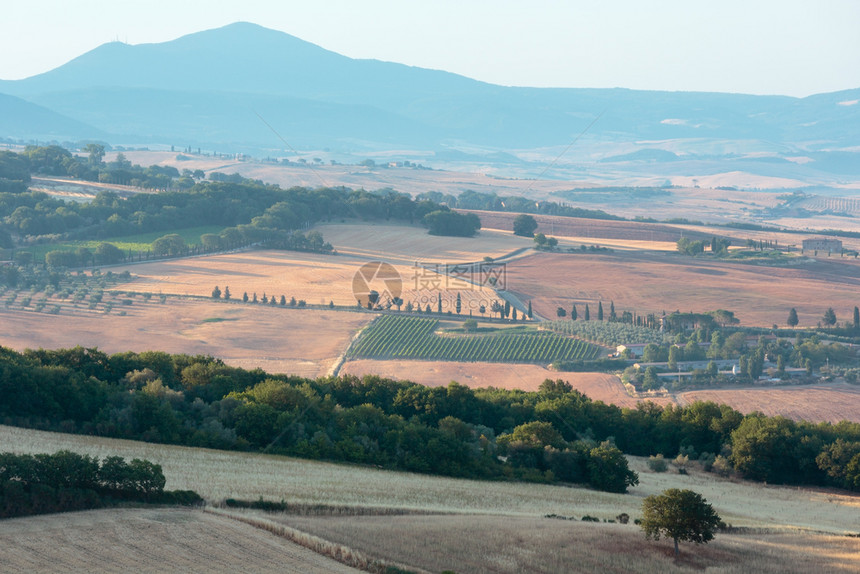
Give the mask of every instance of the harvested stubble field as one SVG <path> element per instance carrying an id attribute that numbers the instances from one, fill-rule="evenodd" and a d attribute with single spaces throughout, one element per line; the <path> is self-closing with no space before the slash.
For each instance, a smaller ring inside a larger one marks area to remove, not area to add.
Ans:
<path id="1" fill-rule="evenodd" d="M 566 381 L 593 400 L 633 409 L 643 399 L 660 405 L 675 404 L 688 404 L 698 400 L 726 404 L 745 414 L 755 411 L 760 411 L 770 416 L 780 415 L 795 420 L 838 422 L 842 420 L 860 422 L 860 387 L 843 384 L 804 386 L 782 386 L 755 388 L 733 388 L 714 390 L 697 390 L 682 392 L 672 395 L 654 395 L 641 399 L 630 396 L 625 390 L 618 376 L 604 373 L 557 372 L 538 365 L 467 362 L 357 359 L 344 362 L 339 373 L 360 376 L 373 374 L 394 379 L 409 380 L 433 387 L 446 386 L 452 381 L 474 388 L 492 387 L 536 391 L 542 382 L 547 379 Z"/>
<path id="2" fill-rule="evenodd" d="M 745 534 L 720 534 L 706 547 L 682 543 L 680 558 L 674 559 L 671 540 L 646 541 L 639 526 L 586 522 L 554 519 L 539 517 L 458 516 L 444 515 L 409 516 L 351 516 L 347 517 L 268 515 L 267 518 L 377 557 L 437 572 L 447 570 L 480 574 L 534 572 L 640 572 L 644 573 L 712 571 L 731 573 L 761 572 L 766 573 L 851 572 L 860 568 L 860 540 L 839 536 L 784 532 Z"/>
<path id="3" fill-rule="evenodd" d="M 344 465 L 274 456 L 203 449 L 55 433 L 0 426 L 0 442 L 6 450 L 18 453 L 54 452 L 62 448 L 99 457 L 115 455 L 127 458 L 143 458 L 162 465 L 169 489 L 194 489 L 210 501 L 219 501 L 229 497 L 248 500 L 264 499 L 299 504 L 463 514 L 519 516 L 540 516 L 551 514 L 580 517 L 586 514 L 609 520 L 622 512 L 638 517 L 643 497 L 671 488 L 689 488 L 702 494 L 728 523 L 738 526 L 771 527 L 794 527 L 838 534 L 860 531 L 857 515 L 860 501 L 857 496 L 821 490 L 780 487 L 724 479 L 693 469 L 686 475 L 650 472 L 647 467 L 647 459 L 630 457 L 630 466 L 640 474 L 640 484 L 627 494 L 615 494 L 574 487 L 506 482 L 488 482 L 388 471 L 357 465 Z"/>
<path id="4" fill-rule="evenodd" d="M 228 364 L 249 369 L 258 367 L 273 373 L 289 373 L 312 377 L 325 375 L 347 347 L 354 333 L 371 319 L 373 315 L 362 313 L 288 308 L 168 297 L 163 305 L 155 297 L 146 303 L 139 296 L 131 306 L 123 306 L 127 316 L 96 314 L 73 315 L 62 313 L 55 315 L 22 311 L 0 311 L 3 328 L 0 332 L 0 344 L 17 350 L 28 348 L 67 348 L 76 346 L 97 347 L 107 353 L 154 350 L 174 353 L 211 355 L 222 359 Z"/>
<path id="5" fill-rule="evenodd" d="M 826 421 L 834 423 L 844 420 L 860 423 L 860 387 L 844 384 L 825 384 L 809 386 L 766 388 L 754 388 L 686 391 L 677 395 L 678 400 L 684 404 L 699 400 L 726 404 L 744 413 L 760 411 L 769 416 L 779 415 L 796 420 L 805 420 L 817 422 Z"/>
<path id="6" fill-rule="evenodd" d="M 340 368 L 340 373 L 361 376 L 375 374 L 393 379 L 410 380 L 430 387 L 447 386 L 452 380 L 475 389 L 490 387 L 536 391 L 545 379 L 563 379 L 590 398 L 623 407 L 635 407 L 639 401 L 627 394 L 617 376 L 604 373 L 578 373 L 554 371 L 540 365 L 442 361 L 357 359 L 348 361 Z M 648 399 L 663 405 L 673 401 L 667 397 Z"/>
<path id="7" fill-rule="evenodd" d="M 700 312 L 721 309 L 732 310 L 744 326 L 784 325 L 790 309 L 796 307 L 801 327 L 817 324 L 827 307 L 833 307 L 839 321 L 849 320 L 854 306 L 860 302 L 857 294 L 860 289 L 860 263 L 846 259 L 805 261 L 790 267 L 774 267 L 686 257 L 678 254 L 640 253 L 634 254 L 561 254 L 539 253 L 510 262 L 507 266 L 507 286 L 524 300 L 532 299 L 535 312 L 548 317 L 554 316 L 558 305 L 568 310 L 576 303 L 581 315 L 584 303 L 589 303 L 593 315 L 599 302 L 614 301 L 617 311 L 630 310 L 641 314 L 680 311 Z"/>
<path id="8" fill-rule="evenodd" d="M 0 568 L 5 573 L 81 572 L 94 573 L 128 572 L 145 573 L 177 572 L 190 573 L 218 572 L 324 574 L 361 572 L 268 532 L 229 518 L 196 510 L 172 508 L 125 508 L 98 510 L 0 520 Z"/>
<path id="9" fill-rule="evenodd" d="M 240 300 L 245 292 L 252 298 L 255 292 L 260 300 L 263 295 L 305 300 L 309 304 L 353 307 L 358 303 L 353 293 L 353 279 L 364 264 L 381 258 L 367 259 L 345 255 L 329 255 L 283 251 L 260 250 L 138 264 L 117 270 L 128 270 L 135 278 L 132 282 L 114 287 L 126 291 L 161 293 L 209 297 L 216 285 L 222 290 L 229 286 L 232 300 Z M 481 304 L 488 308 L 492 301 L 500 300 L 492 290 L 438 274 L 433 267 L 428 270 L 415 267 L 414 262 L 407 264 L 391 264 L 400 275 L 403 290 L 400 296 L 407 303 L 419 304 L 424 308 L 429 304 L 434 312 L 437 307 L 437 297 L 441 294 L 443 301 L 443 310 L 451 310 L 458 292 L 461 296 L 464 316 L 471 308 L 476 316 Z M 382 293 L 386 286 L 381 280 L 367 284 Z"/>
<path id="10" fill-rule="evenodd" d="M 481 261 L 485 256 L 498 258 L 520 249 L 533 246 L 532 239 L 492 230 L 483 230 L 472 238 L 436 236 L 429 235 L 424 227 L 367 223 L 363 224 L 326 224 L 315 226 L 340 254 L 347 255 L 368 261 L 383 259 L 390 262 L 410 265 L 415 262 L 458 263 Z"/>

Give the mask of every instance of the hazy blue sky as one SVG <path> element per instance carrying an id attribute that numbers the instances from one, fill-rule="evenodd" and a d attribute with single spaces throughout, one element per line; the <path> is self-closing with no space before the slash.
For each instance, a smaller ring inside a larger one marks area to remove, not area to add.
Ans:
<path id="1" fill-rule="evenodd" d="M 574 87 L 623 87 L 639 89 L 717 91 L 804 96 L 809 94 L 860 87 L 860 0 L 717 0 L 528 0 L 335 0 L 271 1 L 259 0 L 21 0 L 5 3 L 0 28 L 0 79 L 17 79 L 47 71 L 103 43 L 117 39 L 133 44 L 159 42 L 241 20 L 280 30 L 351 57 L 379 59 L 455 72 L 489 82 L 508 85 Z"/>

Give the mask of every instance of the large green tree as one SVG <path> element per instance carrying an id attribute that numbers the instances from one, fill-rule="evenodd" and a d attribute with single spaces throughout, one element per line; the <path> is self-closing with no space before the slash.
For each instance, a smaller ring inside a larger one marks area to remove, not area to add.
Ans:
<path id="1" fill-rule="evenodd" d="M 795 308 L 791 308 L 788 317 L 787 321 L 787 325 L 792 328 L 797 326 L 799 322 L 798 316 Z"/>
<path id="2" fill-rule="evenodd" d="M 640 524 L 647 538 L 658 540 L 662 536 L 673 539 L 675 555 L 679 554 L 678 541 L 690 541 L 698 544 L 706 543 L 714 538 L 714 534 L 721 521 L 720 517 L 700 494 L 686 489 L 682 490 L 673 488 L 665 491 L 661 494 L 648 496 L 643 502 L 642 507 L 643 517 Z"/>
<path id="3" fill-rule="evenodd" d="M 534 217 L 526 214 L 521 214 L 514 218 L 513 225 L 513 231 L 515 235 L 526 237 L 533 237 L 538 225 Z"/>

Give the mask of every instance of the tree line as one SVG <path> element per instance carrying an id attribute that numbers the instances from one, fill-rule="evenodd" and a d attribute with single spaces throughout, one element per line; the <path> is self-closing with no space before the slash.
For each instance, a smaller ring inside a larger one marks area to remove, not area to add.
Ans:
<path id="1" fill-rule="evenodd" d="M 136 459 L 129 462 L 117 455 L 101 459 L 64 450 L 51 454 L 28 454 L 0 453 L 0 518 L 89 509 L 113 505 L 123 501 L 188 504 L 203 502 L 194 491 L 164 491 L 165 479 L 161 466 L 146 460 Z"/>
<path id="2" fill-rule="evenodd" d="M 727 406 L 700 402 L 685 406 L 659 406 L 645 401 L 634 408 L 621 408 L 590 399 L 565 382 L 546 380 L 536 392 L 488 388 L 474 390 L 456 383 L 438 389 L 374 376 L 305 378 L 230 367 L 212 357 L 179 355 L 156 352 L 110 354 L 78 347 L 73 349 L 14 351 L 0 347 L 0 419 L 9 424 L 61 431 L 203 447 L 259 451 L 375 465 L 396 469 L 474 478 L 585 482 L 597 488 L 621 490 L 635 480 L 621 454 L 673 456 L 681 451 L 707 460 L 722 459 L 719 468 L 733 467 L 742 477 L 774 483 L 826 485 L 860 489 L 860 423 L 814 424 L 754 413 L 745 416 Z"/>
<path id="3" fill-rule="evenodd" d="M 272 246 L 285 245 L 289 248 L 311 248 L 312 239 L 295 234 L 317 222 L 348 218 L 368 220 L 392 220 L 423 223 L 433 234 L 471 236 L 481 227 L 477 216 L 452 212 L 447 206 L 429 200 L 414 200 L 408 195 L 388 189 L 371 192 L 340 187 L 314 189 L 299 187 L 287 189 L 242 178 L 225 182 L 204 181 L 189 177 L 187 186 L 168 186 L 168 190 L 156 194 L 140 193 L 124 198 L 111 191 L 100 192 L 91 202 L 64 201 L 40 192 L 26 191 L 30 172 L 73 176 L 64 165 L 79 164 L 84 160 L 55 145 L 44 148 L 28 148 L 21 155 L 3 151 L 0 164 L 0 192 L 0 248 L 29 243 L 61 240 L 98 239 L 208 225 L 219 225 L 227 228 L 220 234 L 220 239 L 227 247 L 244 242 L 269 242 Z M 175 169 L 152 166 L 146 170 L 171 170 L 163 177 L 184 179 Z"/>

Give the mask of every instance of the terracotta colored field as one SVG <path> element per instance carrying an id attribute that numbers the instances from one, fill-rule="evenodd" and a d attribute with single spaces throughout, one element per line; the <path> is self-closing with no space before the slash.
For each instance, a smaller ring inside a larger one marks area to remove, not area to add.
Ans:
<path id="1" fill-rule="evenodd" d="M 171 572 L 195 573 L 214 572 L 281 572 L 298 574 L 353 573 L 358 571 L 258 528 L 224 517 L 197 510 L 169 508 L 151 508 L 98 510 L 12 519 L 0 521 L 0 562 L 4 573 L 79 572 L 95 573 L 122 572 L 150 573 Z"/>
<path id="2" fill-rule="evenodd" d="M 860 423 L 860 387 L 842 384 L 795 387 L 735 389 L 727 390 L 699 390 L 680 393 L 677 398 L 683 403 L 688 403 L 696 400 L 711 401 L 728 405 L 744 413 L 760 411 L 769 416 L 779 415 L 796 420 L 805 420 L 817 422 L 826 421 L 834 423 L 844 420 Z"/>
<path id="3" fill-rule="evenodd" d="M 675 242 L 683 236 L 695 238 L 705 238 L 704 234 L 685 232 L 673 226 L 660 224 L 625 221 L 590 219 L 532 214 L 538 225 L 537 232 L 555 236 L 602 239 L 613 239 L 658 242 Z M 518 213 L 508 213 L 464 210 L 479 215 L 483 227 L 488 229 L 513 230 L 513 220 L 517 217 Z"/>
<path id="4" fill-rule="evenodd" d="M 154 299 L 144 304 L 139 297 L 133 306 L 124 307 L 128 316 L 108 315 L 52 315 L 29 312 L 0 310 L 0 344 L 19 350 L 26 348 L 64 348 L 76 346 L 97 347 L 108 353 L 153 350 L 176 353 L 213 355 L 232 365 L 247 368 L 259 367 L 270 372 L 286 372 L 312 377 L 325 375 L 346 348 L 355 331 L 372 318 L 369 314 L 347 312 L 275 308 L 202 300 L 184 300 L 170 297 L 164 305 Z"/>
<path id="5" fill-rule="evenodd" d="M 720 534 L 707 546 L 681 544 L 681 557 L 673 559 L 672 540 L 647 541 L 637 525 L 601 524 L 536 517 L 456 516 L 384 516 L 308 517 L 276 516 L 268 518 L 376 556 L 434 572 L 450 570 L 480 574 L 534 572 L 625 572 L 640 573 L 718 571 L 723 572 L 804 573 L 817 571 L 848 572 L 860 568 L 860 541 L 851 538 L 801 533 L 771 533 L 751 535 Z M 581 518 L 575 507 L 568 512 Z"/>
<path id="6" fill-rule="evenodd" d="M 415 262 L 455 263 L 481 261 L 486 256 L 498 258 L 524 247 L 532 247 L 534 242 L 530 239 L 492 230 L 482 230 L 473 238 L 434 236 L 427 234 L 426 228 L 415 226 L 372 224 L 329 224 L 316 227 L 339 253 L 368 261 L 381 259 L 389 262 L 411 265 Z"/>
<path id="7" fill-rule="evenodd" d="M 261 250 L 138 264 L 126 268 L 136 277 L 131 283 L 117 286 L 119 290 L 209 297 L 216 284 L 222 291 L 229 286 L 233 299 L 241 299 L 244 292 L 253 297 L 254 292 L 261 299 L 262 295 L 301 299 L 310 304 L 355 307 L 358 301 L 353 291 L 355 277 L 361 271 L 368 280 L 364 285 L 383 294 L 389 286 L 383 280 L 366 275 L 374 272 L 375 267 L 363 268 L 370 260 L 346 255 L 342 256 Z M 458 279 L 448 278 L 436 272 L 434 267 L 427 269 L 410 264 L 392 263 L 393 268 L 399 273 L 402 299 L 424 308 L 429 304 L 433 310 L 437 310 L 437 299 L 441 293 L 444 311 L 452 310 L 457 294 L 461 295 L 462 312 L 466 316 L 471 309 L 476 316 L 482 303 L 488 310 L 493 301 L 500 300 L 493 291 Z M 367 302 L 366 295 L 361 295 L 363 305 Z"/>
<path id="8" fill-rule="evenodd" d="M 626 393 L 618 377 L 610 374 L 558 372 L 536 365 L 468 362 L 432 361 L 390 361 L 363 359 L 345 362 L 339 373 L 362 376 L 373 374 L 395 379 L 408 380 L 433 387 L 445 386 L 452 381 L 474 388 L 490 387 L 536 391 L 545 379 L 563 379 L 592 399 L 624 407 L 634 407 L 639 401 Z M 671 402 L 668 398 L 650 399 L 661 404 Z"/>
<path id="9" fill-rule="evenodd" d="M 684 257 L 679 254 L 638 253 L 634 255 L 616 253 L 607 255 L 587 254 L 537 254 L 510 262 L 507 266 L 507 286 L 524 300 L 532 299 L 535 312 L 547 317 L 555 317 L 556 307 L 561 306 L 568 310 L 576 303 L 581 315 L 585 303 L 589 304 L 593 317 L 598 303 L 614 301 L 617 311 L 630 310 L 641 314 L 680 311 L 702 312 L 719 309 L 732 310 L 744 326 L 784 325 L 790 308 L 796 307 L 801 327 L 817 324 L 827 307 L 833 307 L 839 321 L 849 320 L 854 306 L 858 304 L 858 290 L 860 286 L 860 265 L 852 260 L 817 260 L 790 267 L 772 267 Z"/>

